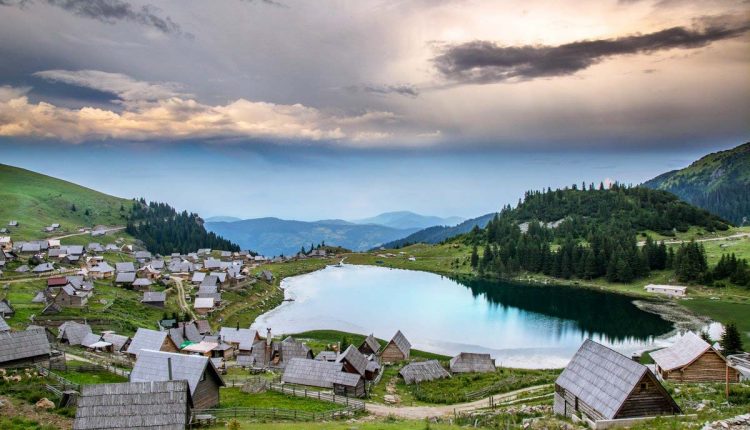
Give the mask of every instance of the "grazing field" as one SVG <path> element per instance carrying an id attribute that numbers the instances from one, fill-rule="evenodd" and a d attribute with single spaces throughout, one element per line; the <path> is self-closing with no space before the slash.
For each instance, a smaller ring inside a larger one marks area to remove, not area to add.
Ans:
<path id="1" fill-rule="evenodd" d="M 56 374 L 76 384 L 96 384 L 111 383 L 128 382 L 128 378 L 107 371 L 103 369 L 91 370 L 91 364 L 73 360 L 71 360 L 66 362 L 67 369 L 63 371 L 55 371 Z M 86 367 L 86 370 L 81 370 L 81 367 Z"/>
<path id="2" fill-rule="evenodd" d="M 341 405 L 329 402 L 307 398 L 286 395 L 275 391 L 267 391 L 255 394 L 244 393 L 240 391 L 240 388 L 222 388 L 220 392 L 220 408 L 236 408 L 282 409 L 315 412 L 324 412 L 334 410 L 341 409 Z"/>
<path id="3" fill-rule="evenodd" d="M 386 419 L 379 421 L 349 422 L 348 421 L 334 422 L 306 423 L 240 423 L 240 429 L 245 430 L 354 430 L 423 430 L 427 429 L 436 430 L 455 430 L 465 428 L 457 425 L 427 423 L 421 420 L 408 420 Z M 215 425 L 211 430 L 226 429 L 225 425 Z"/>
<path id="4" fill-rule="evenodd" d="M 10 220 L 19 220 L 19 227 L 10 227 L 12 236 L 15 241 L 63 235 L 77 232 L 78 228 L 99 225 L 124 225 L 130 201 L 102 193 L 65 181 L 18 168 L 0 164 L 0 199 L 3 203 L 0 207 L 0 226 L 5 227 Z M 60 223 L 62 228 L 52 233 L 44 233 L 41 229 L 53 223 Z"/>

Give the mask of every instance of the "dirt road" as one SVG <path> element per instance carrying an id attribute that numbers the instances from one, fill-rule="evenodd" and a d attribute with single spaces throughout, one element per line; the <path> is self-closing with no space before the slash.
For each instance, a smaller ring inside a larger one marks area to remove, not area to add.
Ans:
<path id="1" fill-rule="evenodd" d="M 370 403 L 366 403 L 366 411 L 374 415 L 381 416 L 393 416 L 408 419 L 421 419 L 451 415 L 455 413 L 467 412 L 479 409 L 490 407 L 490 399 L 496 404 L 513 400 L 521 394 L 530 393 L 551 391 L 552 385 L 548 384 L 535 386 L 529 387 L 505 393 L 492 396 L 471 402 L 451 405 L 431 406 L 388 406 L 380 404 Z"/>
<path id="2" fill-rule="evenodd" d="M 738 233 L 733 235 L 720 237 L 716 237 L 700 239 L 695 239 L 694 242 L 701 242 L 718 241 L 730 239 L 739 239 L 747 237 L 750 237 L 750 233 Z M 665 240 L 664 243 L 668 245 L 673 244 L 689 243 L 691 240 Z M 646 241 L 640 241 L 636 244 L 639 246 L 644 246 Z"/>
<path id="3" fill-rule="evenodd" d="M 48 238 L 52 240 L 57 240 L 75 236 L 88 235 L 92 234 L 90 230 L 87 230 L 89 231 L 68 234 L 66 235 L 52 237 Z M 115 231 L 123 230 L 126 228 L 123 226 L 117 226 L 119 227 L 114 227 L 101 230 L 102 231 L 106 233 L 114 232 Z"/>
<path id="4" fill-rule="evenodd" d="M 178 277 L 172 276 L 171 279 L 174 283 L 176 288 L 178 303 L 182 310 L 184 312 L 188 313 L 193 319 L 197 319 L 193 311 L 193 310 L 185 300 L 185 291 L 183 285 L 183 280 Z"/>

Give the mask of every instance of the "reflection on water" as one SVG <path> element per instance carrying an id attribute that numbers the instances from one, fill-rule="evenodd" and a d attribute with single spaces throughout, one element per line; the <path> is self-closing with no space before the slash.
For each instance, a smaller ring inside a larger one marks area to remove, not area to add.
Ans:
<path id="1" fill-rule="evenodd" d="M 595 290 L 447 278 L 426 272 L 389 269 L 380 267 L 345 265 L 287 279 L 283 283 L 286 297 L 294 299 L 259 317 L 252 327 L 263 331 L 269 326 L 276 333 L 294 333 L 316 329 L 334 329 L 365 334 L 372 333 L 381 338 L 389 339 L 396 330 L 402 330 L 416 348 L 451 355 L 464 351 L 491 353 L 503 365 L 523 367 L 560 367 L 565 365 L 584 339 L 591 338 L 627 354 L 656 345 L 666 345 L 670 340 L 659 338 L 672 331 L 672 325 L 657 315 L 640 310 L 628 297 Z"/>

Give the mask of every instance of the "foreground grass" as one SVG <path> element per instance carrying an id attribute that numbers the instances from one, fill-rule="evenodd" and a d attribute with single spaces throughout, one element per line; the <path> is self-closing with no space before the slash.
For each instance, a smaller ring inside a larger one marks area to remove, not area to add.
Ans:
<path id="1" fill-rule="evenodd" d="M 268 391 L 256 394 L 242 393 L 239 388 L 222 388 L 220 394 L 220 408 L 235 408 L 284 409 L 311 412 L 325 412 L 333 410 L 341 409 L 341 405 L 329 402 L 306 398 L 287 395 L 273 391 Z"/>
<path id="2" fill-rule="evenodd" d="M 436 424 L 430 423 L 429 428 L 423 420 L 408 420 L 384 419 L 386 420 L 363 422 L 333 422 L 307 423 L 240 423 L 240 429 L 247 430 L 354 430 L 423 430 L 427 429 L 436 430 L 454 430 L 464 428 L 460 426 L 447 424 Z M 217 425 L 209 429 L 215 430 L 227 428 L 223 425 Z"/>

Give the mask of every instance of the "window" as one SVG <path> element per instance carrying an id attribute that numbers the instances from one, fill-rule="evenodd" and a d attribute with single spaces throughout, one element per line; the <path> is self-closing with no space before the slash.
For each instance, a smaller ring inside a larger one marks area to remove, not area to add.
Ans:
<path id="1" fill-rule="evenodd" d="M 646 391 L 647 387 L 647 385 L 645 382 L 640 384 L 640 390 L 641 392 Z"/>

